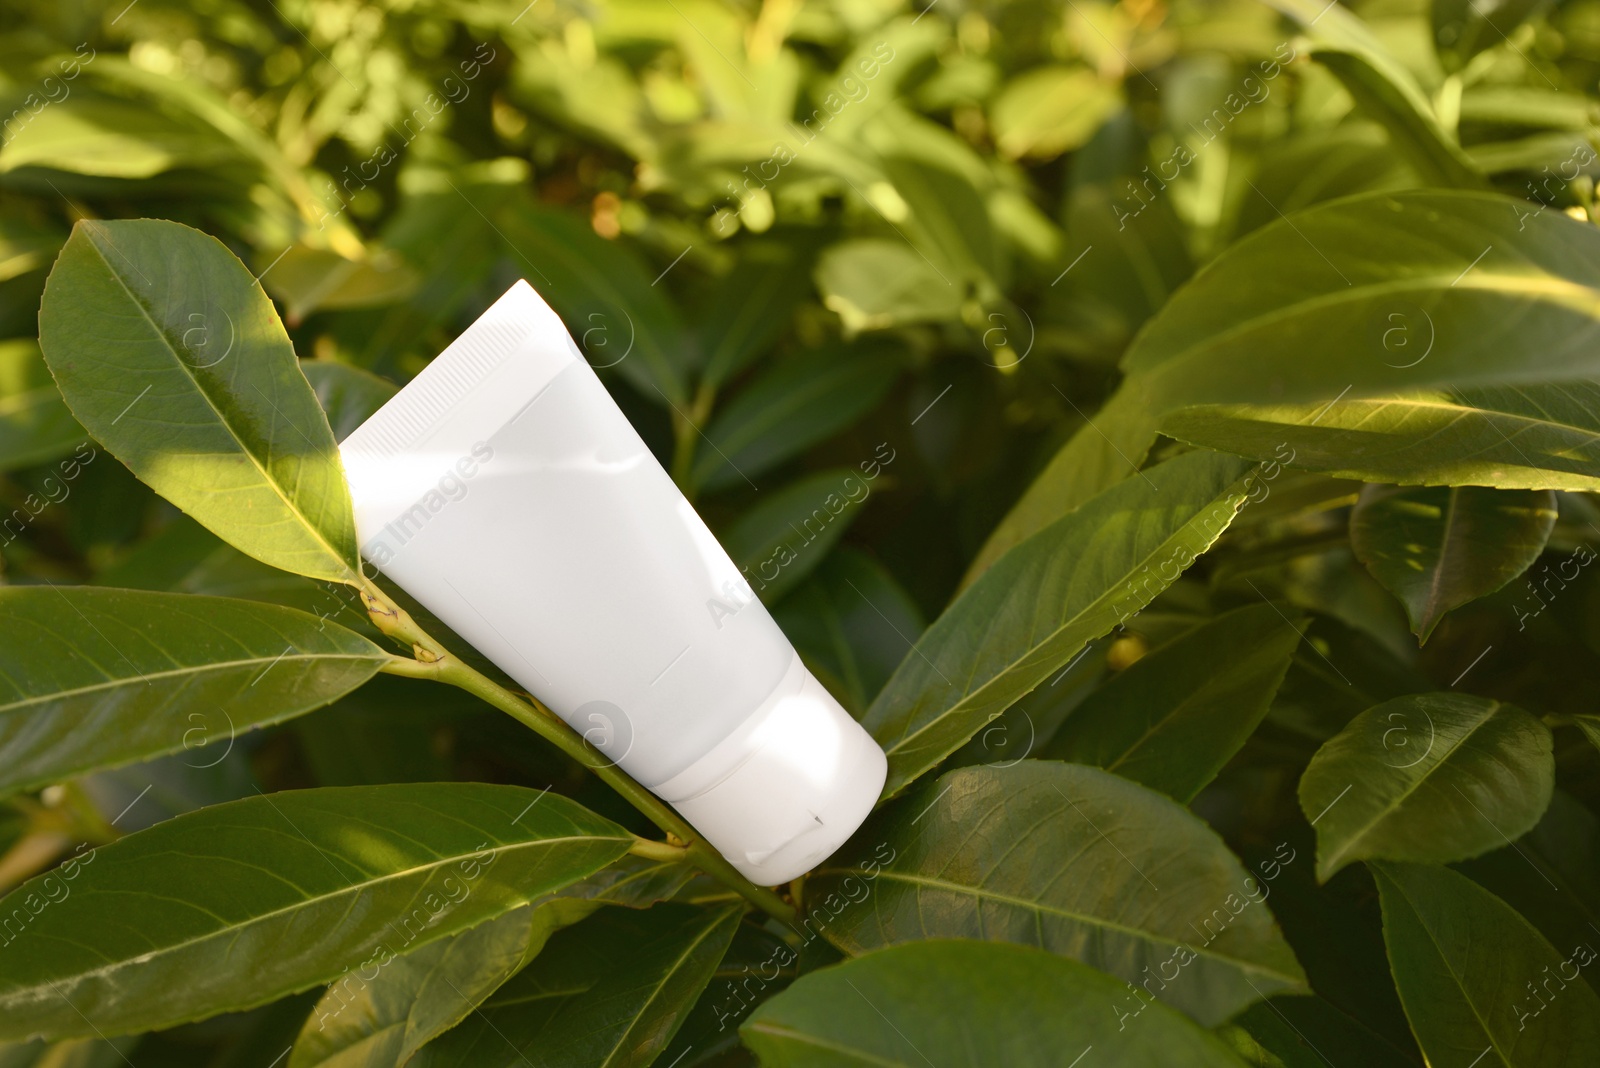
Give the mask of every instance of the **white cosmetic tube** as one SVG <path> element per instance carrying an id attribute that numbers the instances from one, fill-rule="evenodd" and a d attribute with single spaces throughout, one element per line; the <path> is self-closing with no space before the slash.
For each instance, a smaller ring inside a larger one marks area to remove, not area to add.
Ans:
<path id="1" fill-rule="evenodd" d="M 869 814 L 886 778 L 885 753 L 813 677 L 716 539 L 641 440 L 580 353 L 560 319 L 526 282 L 518 282 L 422 372 L 340 445 L 363 556 L 691 823 L 744 875 L 763 886 L 785 882 L 807 871 L 841 845 Z"/>

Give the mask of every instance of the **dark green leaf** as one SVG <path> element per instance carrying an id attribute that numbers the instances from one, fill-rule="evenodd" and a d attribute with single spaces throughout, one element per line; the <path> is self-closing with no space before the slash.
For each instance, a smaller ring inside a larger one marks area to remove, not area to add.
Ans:
<path id="1" fill-rule="evenodd" d="M 0 792 L 58 782 L 94 768 L 127 763 L 192 747 L 197 716 L 205 718 L 211 733 L 243 731 L 308 712 L 358 687 L 379 670 L 389 655 L 364 637 L 296 610 L 239 600 L 89 587 L 0 587 Z"/>
<path id="2" fill-rule="evenodd" d="M 398 387 L 387 379 L 345 364 L 319 360 L 304 362 L 300 365 L 326 414 L 335 439 L 340 442 L 372 415 L 398 391 Z"/>
<path id="3" fill-rule="evenodd" d="M 812 295 L 810 278 L 815 249 L 797 234 L 784 244 L 760 245 L 750 248 L 720 283 L 701 328 L 707 355 L 702 381 L 713 387 L 719 387 L 763 354 L 786 333 L 795 310 Z"/>
<path id="4" fill-rule="evenodd" d="M 1101 767 L 1187 803 L 1207 784 L 1253 732 L 1266 713 L 1299 643 L 1303 619 L 1286 617 L 1274 604 L 1259 604 L 1231 611 L 1149 653 L 1092 694 L 1071 714 L 1058 736 L 1037 755 Z"/>
<path id="5" fill-rule="evenodd" d="M 828 938 L 851 953 L 929 937 L 971 938 L 1032 944 L 1094 966 L 1213 1026 L 1251 1003 L 1277 991 L 1304 989 L 1304 974 L 1265 904 L 1267 892 L 1202 821 L 1165 797 L 1098 769 L 1028 759 L 1009 768 L 963 768 L 925 785 L 872 819 L 840 853 L 808 880 L 806 895 L 822 909 L 812 914 Z"/>
<path id="6" fill-rule="evenodd" d="M 1231 457 L 1202 452 L 1183 455 L 1119 484 L 1044 529 L 1006 555 L 966 590 L 929 629 L 876 699 L 862 721 L 888 752 L 890 769 L 884 796 L 891 796 L 951 753 L 992 719 L 1063 666 L 1087 644 L 1133 616 L 1219 538 L 1246 497 L 1246 464 Z"/>
<path id="7" fill-rule="evenodd" d="M 1479 1068 L 1576 1068 L 1593 1063 L 1594 1051 L 1600 1047 L 1600 996 L 1578 978 L 1581 969 L 1596 964 L 1595 940 L 1572 947 L 1554 947 L 1518 913 L 1468 879 L 1442 867 L 1385 863 L 1374 866 L 1383 907 L 1385 940 L 1397 988 L 1418 1041 L 1430 1064 L 1477 1064 Z"/>
<path id="8" fill-rule="evenodd" d="M 836 350 L 821 350 L 796 355 L 753 381 L 712 420 L 699 447 L 692 478 L 693 485 L 711 491 L 744 485 L 766 470 L 854 423 L 878 404 L 897 376 L 900 362 L 890 354 L 876 349 L 849 346 Z"/>
<path id="9" fill-rule="evenodd" d="M 1543 550 L 1557 518 L 1555 494 L 1550 491 L 1500 491 L 1475 487 L 1403 487 L 1367 486 L 1350 517 L 1351 547 L 1373 575 L 1405 605 L 1413 631 L 1423 643 L 1447 612 L 1498 590 L 1531 566 Z"/>
<path id="10" fill-rule="evenodd" d="M 1376 1032 L 1319 996 L 1277 996 L 1249 1008 L 1219 1034 L 1249 1063 L 1266 1068 L 1325 1068 L 1329 1065 L 1360 1065 L 1364 1068 L 1417 1068 L 1414 1060 Z"/>
<path id="11" fill-rule="evenodd" d="M 762 497 L 721 536 L 723 546 L 767 604 L 774 604 L 807 577 L 824 559 L 856 517 L 871 491 L 870 482 L 850 468 L 820 471 Z"/>
<path id="12" fill-rule="evenodd" d="M 410 1063 L 415 1068 L 516 1068 L 532 1063 L 547 1068 L 645 1068 L 664 1050 L 714 971 L 739 924 L 740 909 L 666 904 L 644 911 L 608 909 L 554 935 L 533 963 L 491 997 L 473 1017 L 426 1048 Z"/>
<path id="13" fill-rule="evenodd" d="M 627 249 L 596 234 L 586 220 L 518 200 L 508 204 L 496 217 L 517 265 L 530 272 L 528 280 L 563 318 L 585 356 L 596 369 L 613 367 L 650 401 L 681 406 L 687 404 L 687 376 L 698 363 L 698 351 L 665 291 L 652 282 L 653 273 Z"/>
<path id="14" fill-rule="evenodd" d="M 305 1022 L 287 1068 L 386 1068 L 405 1063 L 425 1044 L 459 1023 L 540 952 L 555 931 L 584 919 L 605 903 L 642 908 L 682 887 L 694 873 L 683 865 L 652 862 L 626 855 L 588 878 L 474 928 L 400 956 L 374 976 L 350 972 L 332 985 Z"/>
<path id="15" fill-rule="evenodd" d="M 564 798 L 518 787 L 471 784 L 407 785 L 306 790 L 255 797 L 186 814 L 94 851 L 93 858 L 30 881 L 0 903 L 0 913 L 12 923 L 0 973 L 0 1038 L 110 1035 L 156 1028 L 259 1005 L 355 971 L 382 967 L 400 953 L 462 931 L 585 877 L 628 852 L 632 835 Z"/>
<path id="16" fill-rule="evenodd" d="M 142 480 L 242 551 L 270 565 L 316 578 L 351 582 L 359 573 L 351 506 L 332 434 L 272 306 L 250 273 L 218 240 L 179 224 L 153 220 L 79 222 L 50 275 L 39 318 L 43 353 L 74 416 Z"/>
<path id="17" fill-rule="evenodd" d="M 847 546 L 834 551 L 807 583 L 772 609 L 774 617 L 814 671 L 829 681 L 836 697 L 856 715 L 864 711 L 924 631 L 926 625 L 915 602 L 884 567 L 868 555 Z"/>
<path id="18" fill-rule="evenodd" d="M 1551 735 L 1540 721 L 1518 708 L 1490 699 L 1463 694 L 1434 693 L 1399 697 L 1365 711 L 1319 750 L 1300 780 L 1300 806 L 1318 831 L 1318 876 L 1324 881 L 1353 860 L 1372 859 L 1447 862 L 1473 857 L 1521 836 L 1537 823 L 1549 802 L 1554 776 Z"/>
<path id="19" fill-rule="evenodd" d="M 1087 1055 L 1119 1068 L 1239 1068 L 1240 1064 L 1215 1037 L 1170 1008 L 1141 1000 L 1123 983 L 1082 964 L 1026 947 L 956 941 L 929 941 L 899 946 L 805 976 L 760 1008 L 740 1031 L 765 1068 L 833 1068 L 853 1064 L 878 1068 L 994 1068 L 1062 1068 Z"/>

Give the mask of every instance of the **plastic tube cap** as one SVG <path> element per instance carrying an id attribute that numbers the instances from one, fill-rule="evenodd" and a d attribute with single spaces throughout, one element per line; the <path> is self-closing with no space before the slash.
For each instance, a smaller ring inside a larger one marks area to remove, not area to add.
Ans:
<path id="1" fill-rule="evenodd" d="M 887 759 L 878 744 L 822 687 L 796 656 L 779 687 L 735 732 L 684 771 L 652 790 L 673 805 L 738 871 L 757 884 L 771 886 L 797 878 L 838 849 L 870 814 L 887 777 Z"/>

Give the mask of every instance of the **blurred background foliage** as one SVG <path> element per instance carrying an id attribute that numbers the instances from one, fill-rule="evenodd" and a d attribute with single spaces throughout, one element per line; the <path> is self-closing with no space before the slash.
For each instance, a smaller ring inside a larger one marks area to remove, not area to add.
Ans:
<path id="1" fill-rule="evenodd" d="M 1600 71 L 1600 0 L 1484 5 L 1378 0 L 1342 7 L 1250 0 L 940 0 L 925 8 L 894 0 L 509 0 L 3 0 L 0 30 L 0 515 L 28 515 L 0 536 L 5 581 L 103 584 L 260 598 L 362 621 L 340 593 L 256 564 L 183 517 L 85 439 L 52 386 L 33 339 L 44 277 L 75 219 L 153 217 L 183 221 L 222 238 L 275 298 L 338 435 L 348 433 L 519 276 L 555 305 L 629 417 L 740 562 L 756 568 L 788 544 L 796 560 L 760 592 L 813 668 L 855 712 L 864 710 L 1026 486 L 1116 387 L 1118 359 L 1144 321 L 1227 245 L 1284 214 L 1349 193 L 1485 183 L 1543 210 L 1589 218 Z M 1473 676 L 1478 690 L 1556 712 L 1587 710 L 1570 679 L 1600 669 L 1600 586 L 1589 573 L 1526 633 L 1516 626 L 1521 583 L 1451 615 L 1420 654 L 1400 608 L 1355 561 L 1346 529 L 1359 484 L 1291 472 L 1200 567 L 1074 671 L 1075 688 L 1032 714 L 1057 725 L 1095 681 L 1219 608 L 1273 590 L 1314 615 L 1266 725 L 1195 805 L 1244 856 L 1263 853 L 1299 818 L 1292 796 L 1299 767 L 1359 709 L 1396 694 L 1444 687 L 1486 643 L 1501 650 Z M 192 749 L 153 768 L 107 773 L 8 804 L 0 884 L 8 885 L 138 801 L 122 828 L 265 788 L 454 779 L 551 783 L 635 828 L 638 818 L 512 723 L 469 698 L 380 678 L 329 709 L 246 738 L 198 721 Z M 1371 883 L 1316 889 L 1299 869 L 1273 905 L 1318 989 L 1403 1049 L 1412 1047 L 1381 957 Z M 151 1039 L 167 1063 L 261 1064 L 304 1019 L 305 998 Z M 1557 749 L 1565 789 L 1600 803 L 1595 755 L 1563 731 Z M 1600 518 L 1585 497 L 1565 493 L 1550 550 L 1570 553 Z M 833 486 L 873 462 L 869 491 L 825 524 L 804 525 Z M 994 759 L 1035 729 L 983 734 L 960 760 Z M 1342 945 L 1317 940 L 1329 909 L 1355 916 Z M 1355 666 L 1357 697 L 1330 683 L 1329 661 Z M 1424 102 L 1413 114 L 1385 105 L 1400 85 Z M 1435 137 L 1401 136 L 1422 113 Z M 1310 62 L 1312 39 L 1336 58 Z"/>

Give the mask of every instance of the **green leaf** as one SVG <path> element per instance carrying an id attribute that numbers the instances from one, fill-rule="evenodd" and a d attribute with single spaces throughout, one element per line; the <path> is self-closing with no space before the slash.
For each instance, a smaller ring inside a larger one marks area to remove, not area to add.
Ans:
<path id="1" fill-rule="evenodd" d="M 1468 388 L 1370 398 L 1343 397 L 1336 404 L 1258 405 L 1215 405 L 1178 410 L 1161 421 L 1163 431 L 1181 439 L 1261 459 L 1289 454 L 1294 465 L 1354 479 L 1411 485 L 1472 485 L 1514 489 L 1600 490 L 1600 381 L 1572 381 L 1559 384 Z M 1412 331 L 1416 341 L 1427 341 L 1427 320 L 1413 313 L 1409 321 L 1402 311 L 1390 329 Z"/>
<path id="2" fill-rule="evenodd" d="M 1600 818 L 1576 799 L 1558 788 L 1539 824 L 1527 834 L 1497 850 L 1454 867 L 1517 910 L 1555 946 L 1590 940 L 1600 926 Z M 1588 967 L 1583 974 L 1590 986 L 1600 993 L 1600 974 Z"/>
<path id="3" fill-rule="evenodd" d="M 1317 830 L 1319 879 L 1325 881 L 1351 861 L 1366 859 L 1449 862 L 1476 856 L 1524 834 L 1538 822 L 1550 800 L 1554 776 L 1551 735 L 1542 722 L 1520 709 L 1491 699 L 1462 694 L 1432 693 L 1399 697 L 1366 710 L 1320 748 L 1299 781 L 1300 806 Z"/>
<path id="4" fill-rule="evenodd" d="M 1386 863 L 1373 866 L 1383 908 L 1385 940 L 1397 989 L 1416 1038 L 1430 1064 L 1477 1064 L 1478 1068 L 1574 1068 L 1593 1063 L 1594 1051 L 1600 1047 L 1600 995 L 1577 978 L 1581 968 L 1595 964 L 1593 941 L 1573 948 L 1552 946 L 1522 916 L 1462 875 L 1441 867 Z"/>
<path id="5" fill-rule="evenodd" d="M 835 550 L 805 585 L 773 607 L 773 615 L 812 670 L 829 683 L 829 689 L 855 715 L 864 711 L 926 628 L 924 620 L 914 600 L 882 565 L 862 551 L 846 546 Z"/>
<path id="6" fill-rule="evenodd" d="M 886 798 L 937 764 L 1018 699 L 1049 677 L 1089 642 L 1130 618 L 1173 581 L 1223 533 L 1247 495 L 1246 464 L 1232 457 L 1202 452 L 1182 455 L 1115 486 L 1013 549 L 959 596 L 916 644 L 862 720 L 889 755 Z"/>
<path id="7" fill-rule="evenodd" d="M 687 405 L 687 376 L 699 363 L 698 350 L 664 289 L 651 280 L 660 278 L 625 247 L 597 235 L 588 221 L 516 198 L 497 213 L 498 223 L 516 263 L 531 272 L 528 280 L 561 316 L 586 356 L 597 369 L 612 367 L 652 402 Z"/>
<path id="8" fill-rule="evenodd" d="M 392 304 L 410 295 L 421 284 L 418 274 L 391 252 L 383 252 L 353 260 L 328 249 L 297 244 L 290 247 L 263 276 L 263 284 L 276 297 L 285 303 L 287 316 L 293 325 L 318 310 L 356 308 Z"/>
<path id="9" fill-rule="evenodd" d="M 743 485 L 770 468 L 853 424 L 877 405 L 899 374 L 899 360 L 888 352 L 860 346 L 846 346 L 838 349 L 813 351 L 797 355 L 763 373 L 738 394 L 705 429 L 690 481 L 698 488 L 713 491 Z"/>
<path id="10" fill-rule="evenodd" d="M 786 333 L 797 308 L 812 296 L 811 273 L 816 249 L 801 235 L 786 236 L 785 242 L 750 246 L 721 281 L 705 314 L 701 329 L 707 359 L 701 381 L 712 388 L 721 386 L 763 354 Z"/>
<path id="11" fill-rule="evenodd" d="M 491 997 L 473 1017 L 426 1048 L 411 1062 L 413 1068 L 514 1068 L 536 1063 L 542 1068 L 641 1068 L 652 1063 L 669 1042 L 711 976 L 732 938 L 742 910 L 666 904 L 643 911 L 608 909 L 554 935 L 533 963 Z"/>
<path id="12" fill-rule="evenodd" d="M 1600 716 L 1590 715 L 1579 715 L 1574 717 L 1574 722 L 1582 732 L 1596 748 L 1600 750 Z"/>
<path id="13" fill-rule="evenodd" d="M 1359 109 L 1388 129 L 1393 145 L 1429 184 L 1479 189 L 1484 183 L 1481 175 L 1442 124 L 1416 78 L 1357 15 L 1343 7 L 1326 8 L 1313 0 L 1266 0 L 1271 6 L 1299 22 L 1312 37 L 1311 57 L 1331 70 L 1354 100 Z"/>
<path id="14" fill-rule="evenodd" d="M 1073 712 L 1059 734 L 1037 755 L 1101 767 L 1187 803 L 1207 784 L 1246 741 L 1264 717 L 1298 647 L 1304 618 L 1287 618 L 1275 604 L 1257 604 L 1228 612 L 1151 652 L 1095 691 Z"/>
<path id="15" fill-rule="evenodd" d="M 1452 72 L 1460 70 L 1471 59 L 1480 52 L 1509 42 L 1512 34 L 1523 23 L 1547 6 L 1547 0 L 1493 0 L 1487 3 L 1474 3 L 1469 0 L 1433 0 L 1430 6 L 1431 22 L 1436 48 L 1446 70 Z"/>
<path id="16" fill-rule="evenodd" d="M 1329 1065 L 1360 1065 L 1364 1068 L 1416 1068 L 1416 1062 L 1375 1031 L 1321 997 L 1311 996 L 1278 996 L 1249 1008 L 1219 1033 L 1249 1063 L 1274 1068 L 1325 1068 Z"/>
<path id="17" fill-rule="evenodd" d="M 374 976 L 348 973 L 330 987 L 303 1026 L 286 1068 L 385 1068 L 406 1063 L 423 1046 L 459 1023 L 541 951 L 554 932 L 582 920 L 606 903 L 642 908 L 682 887 L 694 874 L 688 867 L 625 856 L 590 877 L 476 927 L 402 955 Z"/>
<path id="18" fill-rule="evenodd" d="M 1139 1000 L 1123 983 L 1079 963 L 1023 946 L 953 941 L 927 941 L 898 946 L 801 977 L 790 988 L 761 1006 L 740 1031 L 764 1068 L 837 1068 L 842 1065 L 960 1068 L 1061 1068 L 1088 1054 L 1099 1063 L 1126 1068 L 1239 1068 L 1240 1064 L 1215 1037 L 1168 1007 Z"/>
<path id="19" fill-rule="evenodd" d="M 1124 370 L 1141 377 L 1145 398 L 1159 414 L 1203 404 L 1316 404 L 1336 412 L 1350 399 L 1487 386 L 1526 385 L 1600 378 L 1600 360 L 1591 341 L 1600 331 L 1600 232 L 1554 211 L 1527 218 L 1527 202 L 1485 193 L 1423 190 L 1360 196 L 1333 202 L 1270 225 L 1231 247 L 1180 290 L 1137 339 L 1124 361 Z M 1510 364 L 1504 354 L 1513 336 L 1523 358 Z M 1296 353 L 1291 375 L 1282 355 Z M 1350 359 L 1352 352 L 1371 353 L 1371 359 Z"/>
<path id="20" fill-rule="evenodd" d="M 353 972 L 384 966 L 399 954 L 475 926 L 599 870 L 628 851 L 633 839 L 625 830 L 562 797 L 517 787 L 473 784 L 406 785 L 302 790 L 256 797 L 191 812 L 96 850 L 92 859 L 30 881 L 0 903 L 0 914 L 17 922 L 0 971 L 0 1038 L 68 1037 L 150 1030 L 258 1005 Z"/>
<path id="21" fill-rule="evenodd" d="M 330 361 L 306 361 L 300 365 L 326 415 L 335 440 L 341 441 L 356 429 L 398 392 L 398 387 L 387 379 L 355 367 Z"/>
<path id="22" fill-rule="evenodd" d="M 221 709 L 234 732 L 285 720 L 319 707 L 360 686 L 380 670 L 389 655 L 364 637 L 296 610 L 238 600 L 104 588 L 98 587 L 0 587 L 0 793 L 61 781 L 95 768 L 124 764 L 189 748 L 196 711 L 212 717 L 210 730 L 222 729 L 214 714 Z"/>
<path id="23" fill-rule="evenodd" d="M 219 241 L 180 224 L 153 220 L 78 223 L 47 282 L 40 314 L 41 347 L 67 403 L 82 424 L 143 481 L 236 547 L 267 564 L 312 577 L 348 582 L 359 576 L 351 506 L 333 437 L 272 306 L 246 268 Z"/>
<path id="24" fill-rule="evenodd" d="M 992 105 L 990 119 L 998 151 L 1006 158 L 1050 159 L 1081 146 L 1122 103 L 1121 95 L 1114 83 L 1104 82 L 1090 68 L 1050 65 L 1029 70 L 1010 80 Z"/>
<path id="25" fill-rule="evenodd" d="M 1447 612 L 1498 590 L 1531 566 L 1542 552 L 1557 518 L 1555 495 L 1550 491 L 1502 491 L 1472 487 L 1409 487 L 1367 486 L 1350 517 L 1350 538 L 1355 554 L 1373 575 L 1405 605 L 1414 634 L 1424 643 Z"/>
<path id="26" fill-rule="evenodd" d="M 836 914 L 818 913 L 823 932 L 850 954 L 923 938 L 955 937 L 1024 943 L 1084 962 L 1132 984 L 1211 1027 L 1272 992 L 1305 989 L 1305 976 L 1264 902 L 1268 893 L 1203 822 L 1164 796 L 1097 769 L 1027 759 L 1009 768 L 975 767 L 949 772 L 873 818 L 837 856 L 855 860 L 824 865 L 807 881 L 808 900 L 850 899 Z"/>
<path id="27" fill-rule="evenodd" d="M 79 94 L 49 104 L 16 129 L 0 150 L 0 174 L 26 168 L 45 168 L 77 174 L 120 179 L 148 178 L 179 167 L 216 167 L 240 158 L 235 148 L 202 124 L 182 120 L 150 102 Z"/>
<path id="28" fill-rule="evenodd" d="M 825 306 L 839 315 L 847 335 L 916 323 L 958 321 L 960 313 L 959 294 L 935 266 L 906 241 L 899 238 L 862 237 L 845 240 L 824 251 L 815 269 L 815 283 Z"/>
<path id="29" fill-rule="evenodd" d="M 71 452 L 75 446 L 88 440 L 85 431 L 72 416 L 50 376 L 36 343 L 30 340 L 0 341 L 0 473 L 54 460 Z"/>
<path id="30" fill-rule="evenodd" d="M 1008 551 L 1116 484 L 1137 475 L 1157 437 L 1157 420 L 1134 389 L 1119 389 L 1096 414 L 1087 416 L 985 541 L 962 580 L 965 589 Z"/>
<path id="31" fill-rule="evenodd" d="M 774 603 L 811 573 L 824 559 L 855 518 L 870 493 L 870 483 L 850 468 L 828 470 L 804 477 L 760 500 L 721 536 L 722 545 L 769 605 Z"/>

